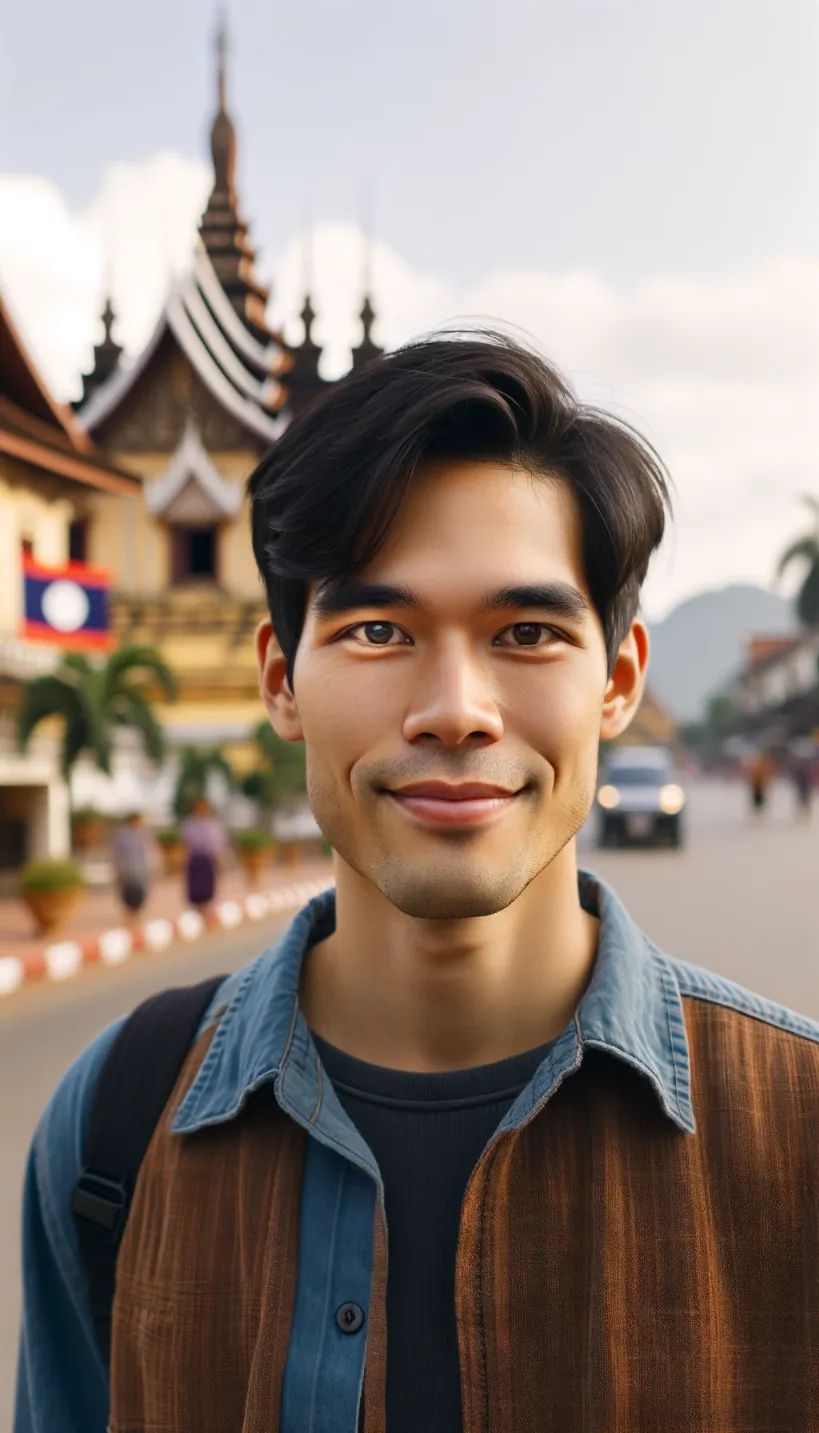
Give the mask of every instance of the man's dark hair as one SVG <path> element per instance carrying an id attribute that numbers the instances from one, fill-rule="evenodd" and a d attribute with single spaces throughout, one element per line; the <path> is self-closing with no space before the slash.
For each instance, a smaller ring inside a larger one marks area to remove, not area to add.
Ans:
<path id="1" fill-rule="evenodd" d="M 609 669 L 635 615 L 650 558 L 661 541 L 670 500 L 666 471 L 654 449 L 624 422 L 579 402 L 560 373 L 540 356 L 508 337 L 486 332 L 475 336 L 438 336 L 415 342 L 376 360 L 335 385 L 323 399 L 294 421 L 250 477 L 253 550 L 265 584 L 272 623 L 286 658 L 290 682 L 305 618 L 308 583 L 347 583 L 375 558 L 421 463 L 436 458 L 483 460 L 517 465 L 534 473 L 562 477 L 573 490 L 581 512 L 585 577 L 605 633 Z"/>

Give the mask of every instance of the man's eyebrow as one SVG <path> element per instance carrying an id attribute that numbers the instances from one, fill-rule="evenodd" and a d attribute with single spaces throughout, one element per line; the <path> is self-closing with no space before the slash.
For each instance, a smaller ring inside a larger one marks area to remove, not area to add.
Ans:
<path id="1" fill-rule="evenodd" d="M 567 582 L 512 585 L 484 594 L 478 610 L 483 614 L 516 609 L 539 609 L 559 618 L 570 620 L 580 620 L 589 614 L 589 604 L 577 588 Z"/>
<path id="2" fill-rule="evenodd" d="M 363 608 L 377 609 L 400 608 L 406 610 L 420 610 L 422 605 L 419 596 L 407 587 L 361 581 L 326 585 L 318 590 L 313 599 L 313 609 L 317 617 L 324 618 L 359 610 Z"/>
<path id="3" fill-rule="evenodd" d="M 580 620 L 589 614 L 589 605 L 578 589 L 567 582 L 510 585 L 484 594 L 477 609 L 480 615 L 519 609 L 537 609 L 567 620 Z M 348 583 L 328 584 L 319 589 L 313 599 L 313 609 L 319 620 L 365 609 L 400 609 L 420 612 L 423 608 L 422 598 L 409 587 L 391 584 L 353 581 Z"/>

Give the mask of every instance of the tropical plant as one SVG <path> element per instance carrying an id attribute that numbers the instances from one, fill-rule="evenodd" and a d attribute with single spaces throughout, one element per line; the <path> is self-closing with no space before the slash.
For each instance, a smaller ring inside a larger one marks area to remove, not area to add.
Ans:
<path id="1" fill-rule="evenodd" d="M 85 880 L 82 870 L 73 861 L 62 859 L 41 859 L 29 863 L 22 871 L 20 877 L 20 896 L 32 915 L 39 933 L 45 936 L 53 935 L 63 928 L 82 903 L 85 893 Z"/>
<path id="2" fill-rule="evenodd" d="M 21 892 L 53 892 L 79 889 L 85 887 L 85 880 L 82 870 L 75 862 L 69 860 L 44 858 L 31 862 L 23 868 L 19 880 Z"/>
<path id="3" fill-rule="evenodd" d="M 122 647 L 101 662 L 79 653 L 66 654 L 55 672 L 28 682 L 18 720 L 18 740 L 21 751 L 26 749 L 35 729 L 45 720 L 62 717 L 63 726 L 60 763 L 62 773 L 70 788 L 70 777 L 81 755 L 87 753 L 101 772 L 110 776 L 116 730 L 128 728 L 140 734 L 147 757 L 157 766 L 163 760 L 166 748 L 163 730 L 153 711 L 152 689 L 158 687 L 167 702 L 176 697 L 176 680 L 171 670 L 153 647 L 131 644 Z"/>
<path id="4" fill-rule="evenodd" d="M 793 562 L 800 561 L 807 566 L 796 600 L 796 609 L 800 622 L 807 627 L 819 626 L 819 499 L 807 494 L 802 500 L 813 514 L 813 529 L 794 541 L 783 554 L 779 562 L 778 573 L 780 577 Z"/>
<path id="5" fill-rule="evenodd" d="M 180 762 L 173 803 L 174 816 L 180 821 L 189 815 L 196 801 L 206 796 L 211 777 L 221 774 L 230 790 L 236 789 L 237 781 L 232 767 L 220 746 L 201 746 L 185 745 L 179 751 Z"/>
<path id="6" fill-rule="evenodd" d="M 245 777 L 242 783 L 243 794 L 265 811 L 270 812 L 293 803 L 294 799 L 306 792 L 306 772 L 305 749 L 303 743 L 286 742 L 277 735 L 267 721 L 263 719 L 253 732 L 260 765 Z"/>
<path id="7" fill-rule="evenodd" d="M 155 838 L 160 847 L 167 847 L 181 845 L 182 841 L 181 833 L 177 825 L 157 830 L 155 834 Z"/>

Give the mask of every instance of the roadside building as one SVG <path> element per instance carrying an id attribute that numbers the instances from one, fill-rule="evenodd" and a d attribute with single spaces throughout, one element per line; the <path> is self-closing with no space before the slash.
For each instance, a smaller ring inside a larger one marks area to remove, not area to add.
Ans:
<path id="1" fill-rule="evenodd" d="M 741 669 L 726 685 L 721 693 L 732 712 L 732 734 L 753 744 L 771 749 L 786 749 L 792 742 L 812 738 L 819 743 L 819 628 L 780 638 L 753 638 L 748 643 L 745 661 Z"/>
<path id="2" fill-rule="evenodd" d="M 53 670 L 63 652 L 107 644 L 109 637 L 104 618 L 95 612 L 95 596 L 107 586 L 107 577 L 88 568 L 91 513 L 117 511 L 139 494 L 136 482 L 105 459 L 71 412 L 50 397 L 0 295 L 0 888 L 11 883 L 20 864 L 33 857 L 65 854 L 69 848 L 68 795 L 58 770 L 56 732 L 36 738 L 25 756 L 18 753 L 14 726 L 25 681 Z"/>
<path id="3" fill-rule="evenodd" d="M 619 740 L 619 744 L 642 746 L 662 746 L 673 747 L 677 739 L 679 728 L 679 724 L 672 714 L 648 687 L 645 692 L 639 708 L 631 724 Z"/>

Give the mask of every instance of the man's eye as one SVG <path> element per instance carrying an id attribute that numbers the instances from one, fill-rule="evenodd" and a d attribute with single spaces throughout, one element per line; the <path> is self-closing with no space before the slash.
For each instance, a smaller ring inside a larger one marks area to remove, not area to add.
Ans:
<path id="1" fill-rule="evenodd" d="M 347 630 L 346 636 L 353 637 L 367 645 L 384 647 L 392 645 L 400 645 L 393 640 L 397 637 L 405 644 L 407 640 L 406 634 L 394 623 L 382 621 L 373 621 L 359 624 Z"/>
<path id="2" fill-rule="evenodd" d="M 495 638 L 493 644 L 523 648 L 528 647 L 544 647 L 560 639 L 560 634 L 554 629 L 542 623 L 520 622 L 508 627 Z M 504 638 L 512 640 L 503 641 Z"/>

